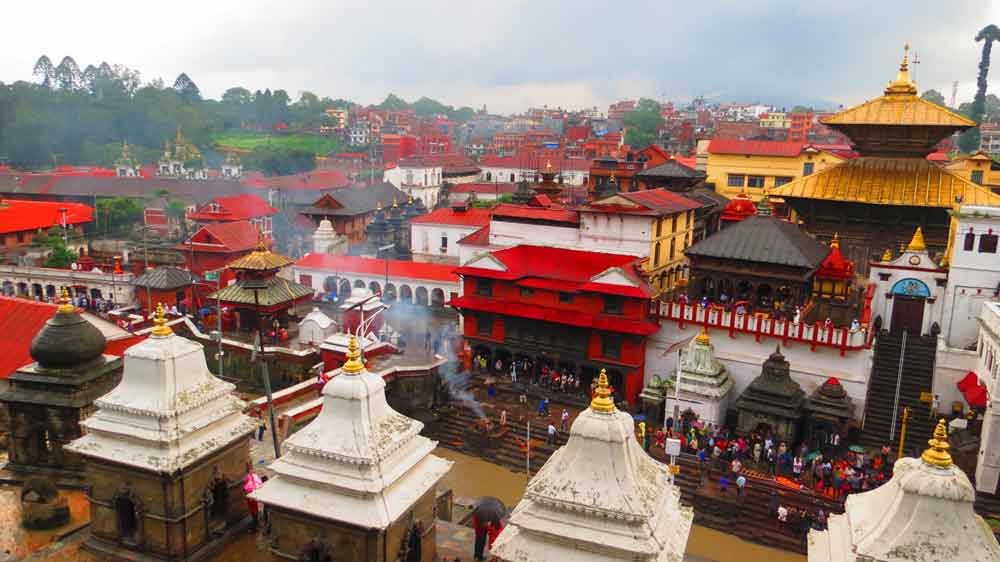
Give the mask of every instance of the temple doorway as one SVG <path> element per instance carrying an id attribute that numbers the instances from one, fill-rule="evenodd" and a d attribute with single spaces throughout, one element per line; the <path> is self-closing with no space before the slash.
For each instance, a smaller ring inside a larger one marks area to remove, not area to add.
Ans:
<path id="1" fill-rule="evenodd" d="M 115 507 L 117 518 L 119 536 L 123 542 L 130 543 L 135 543 L 138 529 L 138 521 L 136 515 L 136 510 L 134 502 L 128 496 L 121 496 L 115 502 Z"/>
<path id="2" fill-rule="evenodd" d="M 893 300 L 890 328 L 892 332 L 908 331 L 910 334 L 919 335 L 922 333 L 923 318 L 925 299 L 921 297 L 913 297 L 896 295 Z"/>

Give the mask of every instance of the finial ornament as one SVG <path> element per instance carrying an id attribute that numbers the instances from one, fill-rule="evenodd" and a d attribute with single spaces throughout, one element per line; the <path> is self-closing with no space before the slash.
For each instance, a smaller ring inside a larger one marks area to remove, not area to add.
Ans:
<path id="1" fill-rule="evenodd" d="M 919 252 L 926 251 L 926 246 L 924 238 L 922 231 L 922 228 L 918 226 L 909 244 L 906 249 L 909 251 Z"/>
<path id="2" fill-rule="evenodd" d="M 75 308 L 72 304 L 67 290 L 64 286 L 61 291 L 61 295 L 59 300 L 60 304 L 57 310 L 59 312 L 69 313 L 70 312 L 75 312 Z"/>
<path id="3" fill-rule="evenodd" d="M 904 44 L 904 54 L 896 78 L 889 83 L 885 91 L 887 95 L 895 94 L 908 95 L 917 95 L 917 87 L 910 77 L 908 69 L 909 62 L 908 59 L 908 54 L 910 47 L 909 43 Z"/>
<path id="4" fill-rule="evenodd" d="M 948 440 L 948 433 L 946 421 L 942 417 L 939 421 L 935 429 L 932 437 L 928 442 L 929 448 L 925 450 L 921 456 L 922 460 L 929 465 L 942 468 L 946 468 L 952 465 L 952 458 L 948 451 L 950 446 Z"/>
<path id="5" fill-rule="evenodd" d="M 154 322 L 155 326 L 151 332 L 152 335 L 160 337 L 166 337 L 173 334 L 172 329 L 167 325 L 167 321 L 165 317 L 165 311 L 162 303 L 158 303 L 154 315 Z"/>
<path id="6" fill-rule="evenodd" d="M 396 197 L 394 196 L 392 200 L 392 206 L 393 208 L 397 208 L 398 206 Z"/>
<path id="7" fill-rule="evenodd" d="M 839 233 L 835 233 L 833 239 L 831 240 L 830 247 L 833 248 L 839 248 L 840 246 L 839 237 Z"/>
<path id="8" fill-rule="evenodd" d="M 696 339 L 699 344 L 710 344 L 710 336 L 707 329 L 707 326 L 703 326 L 702 332 L 698 335 Z"/>
<path id="9" fill-rule="evenodd" d="M 598 382 L 590 407 L 593 411 L 608 413 L 614 412 L 616 408 L 612 399 L 607 376 L 606 370 L 602 369 L 599 375 Z"/>
<path id="10" fill-rule="evenodd" d="M 893 257 L 893 254 L 891 248 L 886 248 L 882 256 L 881 261 L 884 262 L 888 262 L 892 261 Z"/>
<path id="11" fill-rule="evenodd" d="M 266 252 L 268 249 L 266 243 L 265 237 L 262 228 L 258 228 L 258 238 L 257 251 L 262 252 Z"/>
<path id="12" fill-rule="evenodd" d="M 347 356 L 347 361 L 343 364 L 341 369 L 343 373 L 352 374 L 356 374 L 364 370 L 364 366 L 360 359 L 360 353 L 358 349 L 357 339 L 355 335 L 351 335 L 349 341 Z"/>

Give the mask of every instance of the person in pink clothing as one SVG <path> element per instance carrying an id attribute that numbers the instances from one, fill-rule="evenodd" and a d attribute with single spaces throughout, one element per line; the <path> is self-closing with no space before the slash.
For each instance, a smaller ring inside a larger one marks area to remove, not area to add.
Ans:
<path id="1" fill-rule="evenodd" d="M 247 474 L 244 479 L 243 488 L 244 492 L 248 495 L 262 485 L 262 481 L 259 475 L 255 473 L 253 465 L 247 462 Z M 251 531 L 256 532 L 258 524 L 258 515 L 259 507 L 257 501 L 247 498 L 247 503 L 248 511 L 252 518 L 251 525 Z"/>

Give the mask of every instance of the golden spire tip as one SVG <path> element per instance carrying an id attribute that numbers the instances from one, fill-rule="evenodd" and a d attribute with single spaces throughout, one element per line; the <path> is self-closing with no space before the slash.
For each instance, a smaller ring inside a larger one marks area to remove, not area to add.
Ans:
<path id="1" fill-rule="evenodd" d="M 364 365 L 360 360 L 360 353 L 358 349 L 357 339 L 355 335 L 351 335 L 349 341 L 347 356 L 347 359 L 341 368 L 342 372 L 350 374 L 356 374 L 360 372 L 364 369 Z"/>
<path id="2" fill-rule="evenodd" d="M 952 458 L 948 451 L 950 446 L 948 440 L 948 433 L 946 420 L 942 418 L 939 421 L 935 429 L 932 437 L 928 442 L 929 448 L 924 451 L 920 458 L 929 465 L 942 468 L 946 468 L 952 465 Z"/>
<path id="3" fill-rule="evenodd" d="M 60 304 L 56 312 L 75 312 L 75 308 L 72 304 L 67 290 L 64 286 L 61 291 L 60 299 L 59 300 Z"/>
<path id="4" fill-rule="evenodd" d="M 590 408 L 595 411 L 599 412 L 610 413 L 616 410 L 613 400 L 611 398 L 611 392 L 609 386 L 606 370 L 602 369 L 599 375 L 597 388 L 595 389 L 594 396 L 591 403 Z"/>
<path id="5" fill-rule="evenodd" d="M 906 249 L 909 251 L 919 252 L 926 251 L 926 246 L 924 238 L 922 231 L 922 228 L 918 226 L 914 233 L 912 238 L 909 244 Z"/>
<path id="6" fill-rule="evenodd" d="M 172 329 L 167 325 L 167 321 L 165 317 L 165 311 L 162 303 L 158 303 L 154 315 L 154 327 L 151 332 L 152 335 L 160 337 L 166 337 L 173 334 Z"/>
<path id="7" fill-rule="evenodd" d="M 710 344 L 710 336 L 707 329 L 707 326 L 703 326 L 703 330 L 696 338 L 698 343 L 703 344 Z"/>

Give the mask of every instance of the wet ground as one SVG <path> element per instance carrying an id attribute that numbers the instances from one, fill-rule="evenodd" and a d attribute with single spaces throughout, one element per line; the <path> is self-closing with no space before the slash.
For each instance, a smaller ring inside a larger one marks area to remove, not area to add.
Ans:
<path id="1" fill-rule="evenodd" d="M 42 549 L 65 536 L 89 522 L 89 506 L 85 494 L 81 491 L 60 491 L 70 507 L 71 519 L 67 525 L 48 531 L 29 531 L 21 527 L 20 486 L 0 485 L 0 561 L 19 560 L 38 550 Z"/>

